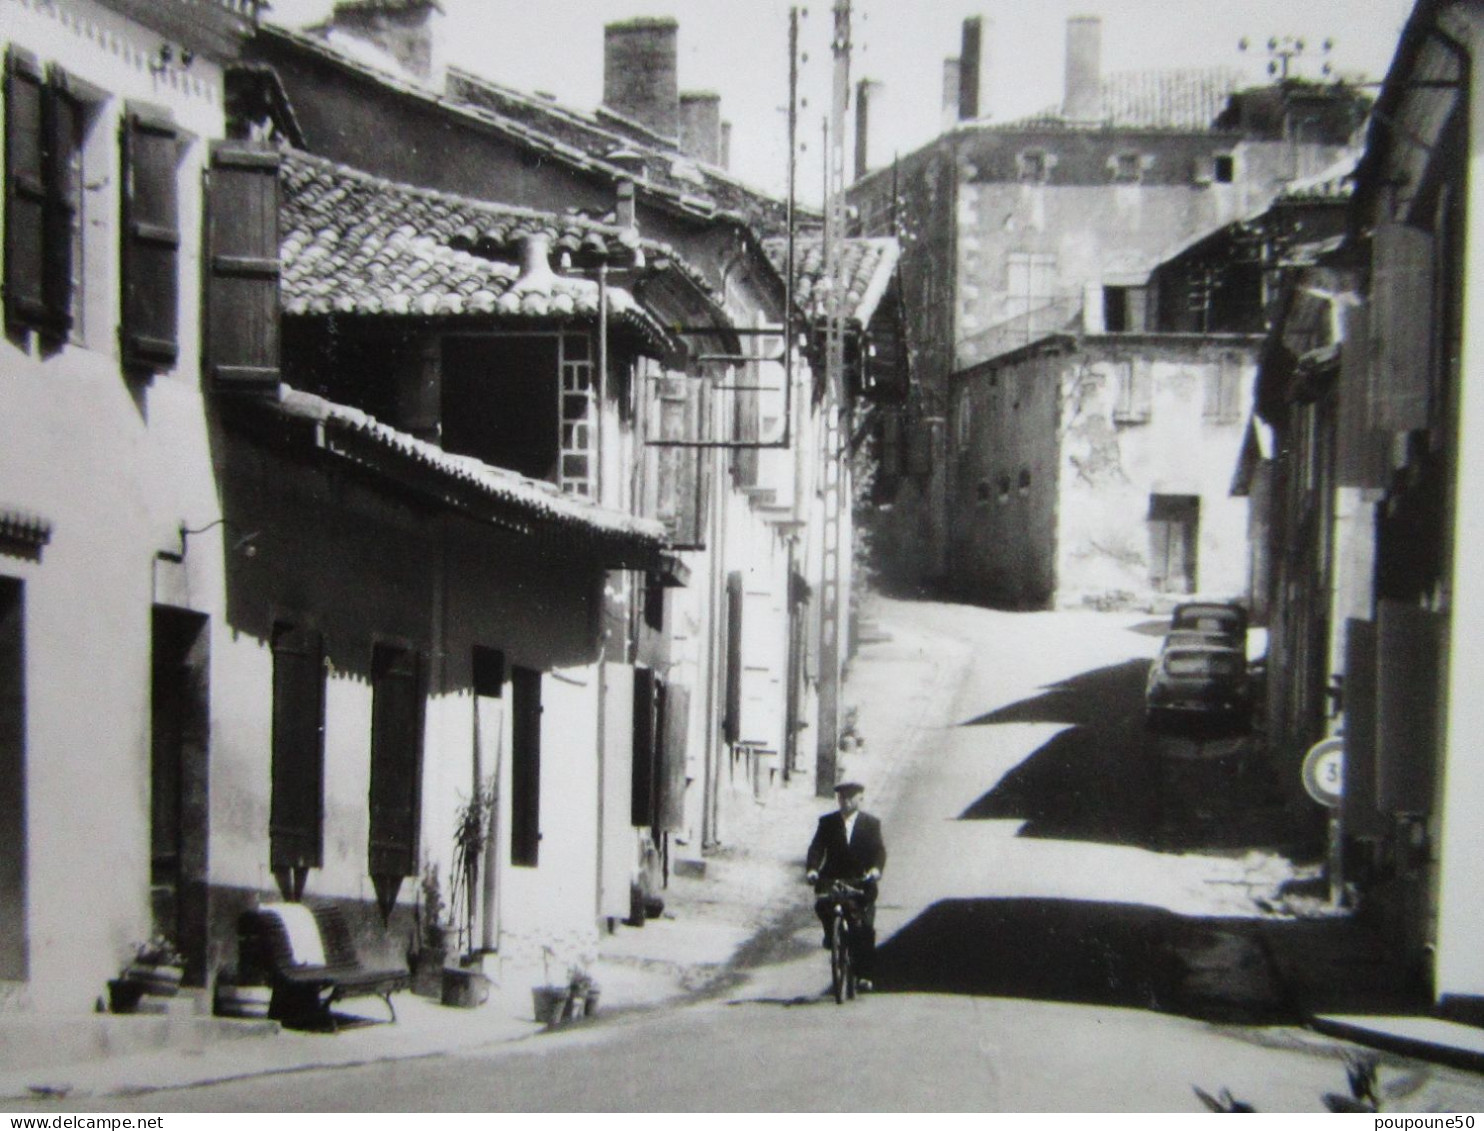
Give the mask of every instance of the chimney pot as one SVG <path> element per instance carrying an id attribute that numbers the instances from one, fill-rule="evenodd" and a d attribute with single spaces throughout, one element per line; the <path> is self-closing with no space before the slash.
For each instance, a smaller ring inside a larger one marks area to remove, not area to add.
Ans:
<path id="1" fill-rule="evenodd" d="M 665 138 L 678 138 L 680 113 L 677 72 L 677 45 L 678 25 L 674 19 L 639 19 L 606 25 L 603 104 L 611 110 L 640 124 Z"/>
<path id="2" fill-rule="evenodd" d="M 1083 122 L 1095 122 L 1102 118 L 1100 58 L 1101 20 L 1094 16 L 1078 16 L 1068 19 L 1063 116 L 1070 121 Z"/>
<path id="3" fill-rule="evenodd" d="M 970 121 L 979 118 L 982 24 L 980 17 L 970 17 L 963 22 L 958 91 L 958 118 L 962 121 Z"/>
<path id="4" fill-rule="evenodd" d="M 960 102 L 961 62 L 959 58 L 951 57 L 944 60 L 941 110 L 942 114 L 942 128 L 946 131 L 952 129 L 957 120 Z"/>
<path id="5" fill-rule="evenodd" d="M 709 92 L 686 92 L 679 95 L 679 140 L 681 153 L 697 161 L 715 166 L 722 165 L 722 126 L 720 114 L 720 95 Z"/>

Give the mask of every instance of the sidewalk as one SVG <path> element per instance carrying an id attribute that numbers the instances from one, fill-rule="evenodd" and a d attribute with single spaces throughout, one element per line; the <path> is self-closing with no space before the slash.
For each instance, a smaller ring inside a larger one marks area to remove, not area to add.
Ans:
<path id="1" fill-rule="evenodd" d="M 532 971 L 500 970 L 488 1003 L 475 1009 L 451 1008 L 409 993 L 395 995 L 397 1022 L 390 1025 L 379 1000 L 362 999 L 342 1004 L 336 1014 L 366 1019 L 331 1034 L 283 1030 L 274 1022 L 219 1019 L 206 1016 L 0 1016 L 0 1102 L 133 1095 L 262 1075 L 440 1055 L 536 1037 L 548 1031 L 533 1019 Z M 750 804 L 731 804 L 731 827 L 720 829 L 722 846 L 705 860 L 705 876 L 671 875 L 662 916 L 639 927 L 621 926 L 601 939 L 592 972 L 601 989 L 601 1013 L 583 1027 L 716 991 L 736 981 L 748 941 L 798 905 L 803 851 L 815 817 L 832 803 L 815 795 L 811 746 L 802 771 L 786 783 L 775 782 Z M 877 808 L 889 807 L 897 775 L 914 753 L 926 712 L 953 690 L 941 677 L 952 648 L 925 638 L 892 638 L 889 626 L 864 645 L 846 685 L 842 703 L 859 705 L 858 727 L 868 741 L 841 766 L 842 772 L 868 782 Z"/>

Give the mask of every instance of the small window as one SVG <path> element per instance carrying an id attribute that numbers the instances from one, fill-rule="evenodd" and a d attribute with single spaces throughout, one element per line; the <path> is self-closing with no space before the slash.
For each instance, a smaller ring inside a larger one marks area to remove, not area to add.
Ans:
<path id="1" fill-rule="evenodd" d="M 1141 332 L 1146 329 L 1147 289 L 1143 287 L 1107 286 L 1103 288 L 1104 308 L 1104 330 L 1109 333 Z"/>
<path id="2" fill-rule="evenodd" d="M 1213 160 L 1213 178 L 1216 183 L 1228 184 L 1233 182 L 1235 178 L 1235 157 L 1230 154 L 1221 154 L 1215 156 Z"/>
<path id="3" fill-rule="evenodd" d="M 1021 496 L 1025 496 L 1029 494 L 1032 479 L 1031 474 L 1028 468 L 1022 468 L 1018 477 L 1017 488 L 1018 492 Z"/>
<path id="4" fill-rule="evenodd" d="M 1123 424 L 1145 423 L 1150 419 L 1152 400 L 1152 382 L 1147 361 L 1120 361 L 1114 364 L 1113 379 L 1115 383 L 1113 417 L 1115 422 Z"/>
<path id="5" fill-rule="evenodd" d="M 1112 180 L 1116 183 L 1138 183 L 1142 178 L 1143 161 L 1141 155 L 1135 152 L 1126 152 L 1113 155 L 1109 161 L 1109 168 Z"/>
<path id="6" fill-rule="evenodd" d="M 986 479 L 982 479 L 978 481 L 976 489 L 976 502 L 979 504 L 986 504 L 990 501 L 992 493 L 990 481 Z"/>
<path id="7" fill-rule="evenodd" d="M 998 484 L 998 501 L 1002 504 L 1008 502 L 1011 494 L 1011 479 L 1009 475 L 1005 474 L 1000 477 Z"/>
<path id="8" fill-rule="evenodd" d="M 1050 164 L 1049 154 L 1042 150 L 1026 150 L 1017 155 L 1017 168 L 1019 180 L 1023 183 L 1045 183 L 1048 179 Z"/>
<path id="9" fill-rule="evenodd" d="M 972 427 L 972 403 L 968 390 L 963 390 L 960 394 L 958 406 L 957 429 L 957 443 L 961 451 L 966 449 L 970 446 Z"/>
<path id="10" fill-rule="evenodd" d="M 1243 416 L 1239 395 L 1241 388 L 1241 364 L 1239 358 L 1232 355 L 1223 355 L 1218 362 L 1207 370 L 1203 415 L 1207 421 L 1220 424 L 1239 423 Z"/>

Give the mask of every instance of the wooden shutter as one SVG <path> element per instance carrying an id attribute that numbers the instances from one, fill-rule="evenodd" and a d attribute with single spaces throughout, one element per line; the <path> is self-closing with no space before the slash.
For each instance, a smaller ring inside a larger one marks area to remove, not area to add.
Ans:
<path id="1" fill-rule="evenodd" d="M 1376 803 L 1382 813 L 1428 814 L 1432 808 L 1435 775 L 1440 743 L 1440 683 L 1442 672 L 1443 616 L 1398 601 L 1382 600 L 1378 605 L 1377 630 L 1377 760 Z"/>
<path id="2" fill-rule="evenodd" d="M 83 107 L 70 91 L 70 84 L 65 71 L 53 65 L 43 101 L 44 139 L 44 180 L 46 191 L 43 231 L 43 296 L 45 308 L 45 331 L 61 339 L 69 332 L 73 325 L 74 245 L 79 207 L 80 178 L 75 163 L 79 160 Z"/>
<path id="3" fill-rule="evenodd" d="M 273 716 L 270 827 L 270 863 L 274 870 L 322 866 L 324 676 L 322 640 L 318 631 L 282 623 L 275 626 L 273 637 Z"/>
<path id="4" fill-rule="evenodd" d="M 704 471 L 704 449 L 690 447 L 659 447 L 657 451 L 657 490 L 656 517 L 665 524 L 672 545 L 678 548 L 704 548 L 705 498 L 707 483 Z M 675 441 L 699 441 L 706 406 L 706 382 L 682 377 L 664 377 L 656 383 L 658 390 L 659 439 Z"/>
<path id="5" fill-rule="evenodd" d="M 403 877 L 416 874 L 422 746 L 422 694 L 418 656 L 411 649 L 379 644 L 373 649 L 369 861 L 369 875 Z"/>
<path id="6" fill-rule="evenodd" d="M 740 741 L 743 662 L 742 636 L 744 599 L 743 576 L 740 571 L 732 571 L 727 577 L 727 605 L 724 738 L 729 744 Z"/>
<path id="7" fill-rule="evenodd" d="M 540 840 L 541 716 L 541 671 L 517 667 L 511 670 L 512 705 L 511 865 L 534 867 L 538 865 Z"/>
<path id="8" fill-rule="evenodd" d="M 1343 698 L 1344 712 L 1344 760 L 1341 811 L 1342 828 L 1346 837 L 1377 838 L 1387 833 L 1387 823 L 1378 811 L 1376 792 L 1377 778 L 1376 625 L 1370 621 L 1350 617 L 1346 622 Z"/>
<path id="9" fill-rule="evenodd" d="M 1372 251 L 1372 303 L 1369 324 L 1371 339 L 1370 410 L 1372 427 L 1387 431 L 1406 431 L 1428 427 L 1432 327 L 1433 241 L 1430 234 L 1404 224 L 1385 224 L 1374 229 Z"/>
<path id="10" fill-rule="evenodd" d="M 1341 350 L 1337 429 L 1337 478 L 1340 486 L 1368 488 L 1385 488 L 1389 477 L 1389 436 L 1372 429 L 1369 405 L 1369 378 L 1370 348 L 1368 307 L 1362 303 L 1347 307 L 1345 314 L 1345 334 Z"/>
<path id="11" fill-rule="evenodd" d="M 208 265 L 205 356 L 208 377 L 217 390 L 275 392 L 279 379 L 279 194 L 277 153 L 232 142 L 213 146 L 208 215 Z"/>
<path id="12" fill-rule="evenodd" d="M 688 747 L 689 690 L 685 685 L 667 684 L 664 689 L 663 705 L 660 723 L 660 757 L 657 769 L 655 826 L 662 831 L 675 832 L 685 828 L 684 801 Z"/>
<path id="13" fill-rule="evenodd" d="M 656 710 L 657 688 L 653 670 L 635 667 L 633 684 L 631 809 L 630 824 L 635 827 L 648 827 L 654 823 L 654 773 L 656 758 Z"/>
<path id="14" fill-rule="evenodd" d="M 129 106 L 123 133 L 122 247 L 121 258 L 123 287 L 121 341 L 125 365 L 138 368 L 169 368 L 178 356 L 178 261 L 180 241 L 177 172 L 180 144 L 178 131 L 166 112 L 150 108 Z"/>
<path id="15" fill-rule="evenodd" d="M 46 307 L 43 289 L 46 197 L 43 132 L 43 76 L 35 56 L 12 45 L 6 58 L 5 115 L 5 248 L 4 291 L 6 320 L 13 325 L 35 325 L 45 320 Z"/>

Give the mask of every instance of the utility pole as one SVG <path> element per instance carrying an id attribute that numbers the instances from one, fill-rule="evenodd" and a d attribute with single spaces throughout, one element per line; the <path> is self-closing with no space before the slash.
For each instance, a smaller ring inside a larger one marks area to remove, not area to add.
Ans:
<path id="1" fill-rule="evenodd" d="M 830 282 L 826 298 L 826 379 L 822 405 L 824 424 L 820 457 L 822 461 L 824 527 L 822 541 L 819 713 L 816 768 L 816 795 L 830 797 L 836 782 L 842 658 L 841 640 L 842 508 L 846 505 L 841 416 L 845 398 L 844 361 L 845 284 L 843 247 L 846 234 L 846 121 L 850 96 L 851 0 L 834 0 L 832 104 L 826 131 L 825 174 L 825 227 L 823 245 L 823 275 Z"/>

